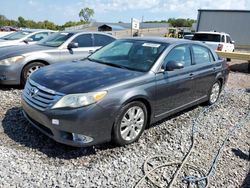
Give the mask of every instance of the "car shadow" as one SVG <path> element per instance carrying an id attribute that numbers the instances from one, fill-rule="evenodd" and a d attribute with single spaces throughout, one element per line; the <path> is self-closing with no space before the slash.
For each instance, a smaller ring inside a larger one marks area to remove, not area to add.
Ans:
<path id="1" fill-rule="evenodd" d="M 6 91 L 14 89 L 22 90 L 24 87 L 25 86 L 19 85 L 1 85 L 0 83 L 0 90 Z"/>
<path id="2" fill-rule="evenodd" d="M 239 149 L 234 149 L 233 147 L 232 151 L 235 155 L 241 159 L 245 160 L 250 161 L 250 148 L 248 153 L 249 154 L 247 154 L 243 152 Z M 250 186 L 250 168 L 249 171 L 242 184 L 240 187 L 241 188 L 249 188 Z"/>
<path id="3" fill-rule="evenodd" d="M 4 119 L 2 121 L 2 125 L 4 133 L 12 140 L 20 145 L 37 150 L 43 153 L 47 156 L 51 158 L 68 159 L 72 159 L 84 156 L 95 155 L 98 151 L 112 149 L 118 147 L 111 143 L 100 144 L 92 147 L 83 147 L 81 148 L 73 147 L 58 143 L 52 139 L 43 134 L 38 130 L 31 125 L 25 118 L 22 112 L 22 107 L 15 107 L 8 110 L 5 115 Z M 190 108 L 157 122 L 147 127 L 147 129 L 159 125 L 165 121 L 169 120 L 196 108 L 196 106 Z M 13 147 L 13 142 L 9 144 Z"/>
<path id="4" fill-rule="evenodd" d="M 162 119 L 163 120 L 160 120 L 154 123 L 147 126 L 146 129 L 152 128 L 156 126 L 158 126 L 165 122 L 178 117 L 179 116 L 180 116 L 186 113 L 195 109 L 200 106 L 206 106 L 206 104 L 204 103 L 201 104 L 193 106 L 181 111 L 167 117 Z"/>
<path id="5" fill-rule="evenodd" d="M 2 125 L 4 133 L 11 139 L 20 145 L 37 150 L 38 150 L 46 155 L 51 158 L 68 159 L 73 159 L 79 157 L 92 155 L 96 155 L 97 150 L 103 150 L 115 148 L 111 143 L 98 145 L 94 147 L 85 147 L 81 148 L 73 147 L 58 143 L 43 134 L 35 128 L 27 121 L 23 115 L 21 107 L 15 107 L 8 110 L 5 115 L 4 119 L 2 121 Z M 15 147 L 13 143 L 9 143 L 11 147 Z"/>
<path id="6" fill-rule="evenodd" d="M 229 66 L 229 69 L 234 72 L 249 73 L 250 73 L 250 69 L 249 65 L 250 66 L 248 62 L 244 62 L 237 64 L 233 64 Z"/>

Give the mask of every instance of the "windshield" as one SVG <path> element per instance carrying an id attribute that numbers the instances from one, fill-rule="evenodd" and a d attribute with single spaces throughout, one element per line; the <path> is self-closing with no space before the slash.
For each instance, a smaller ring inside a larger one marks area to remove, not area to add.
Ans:
<path id="1" fill-rule="evenodd" d="M 193 40 L 202 41 L 218 42 L 220 42 L 220 35 L 218 34 L 209 34 L 201 33 L 198 33 L 194 34 Z"/>
<path id="2" fill-rule="evenodd" d="M 121 68 L 144 72 L 149 71 L 150 69 L 153 65 L 160 55 L 168 45 L 169 44 L 163 43 L 146 41 L 142 40 L 117 40 L 102 48 L 98 51 L 93 54 L 88 58 L 89 60 Z"/>
<path id="3" fill-rule="evenodd" d="M 72 33 L 63 32 L 59 33 L 55 33 L 51 35 L 48 37 L 47 37 L 39 42 L 37 43 L 40 45 L 54 47 L 59 47 L 61 45 L 74 34 Z"/>
<path id="4" fill-rule="evenodd" d="M 26 36 L 32 32 L 26 31 L 17 31 L 19 32 L 15 32 L 5 36 L 0 39 L 9 40 L 16 40 L 24 38 Z"/>

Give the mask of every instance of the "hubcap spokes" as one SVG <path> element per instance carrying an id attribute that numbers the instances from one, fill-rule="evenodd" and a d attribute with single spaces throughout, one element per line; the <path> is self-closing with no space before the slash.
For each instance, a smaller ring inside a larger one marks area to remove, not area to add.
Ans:
<path id="1" fill-rule="evenodd" d="M 37 66 L 39 65 L 32 67 L 28 70 L 27 75 L 27 79 L 30 75 L 31 77 L 31 73 L 32 74 L 40 68 L 41 68 L 41 66 Z"/>
<path id="2" fill-rule="evenodd" d="M 120 131 L 122 138 L 127 141 L 130 141 L 136 138 L 140 133 L 142 129 L 144 122 L 145 117 L 144 116 L 144 112 L 141 107 L 137 106 L 133 107 L 132 107 L 129 109 L 127 111 L 124 115 L 121 122 Z"/>
<path id="3" fill-rule="evenodd" d="M 220 91 L 220 85 L 217 83 L 215 83 L 212 88 L 211 93 L 210 99 L 211 103 L 215 103 L 217 101 Z"/>

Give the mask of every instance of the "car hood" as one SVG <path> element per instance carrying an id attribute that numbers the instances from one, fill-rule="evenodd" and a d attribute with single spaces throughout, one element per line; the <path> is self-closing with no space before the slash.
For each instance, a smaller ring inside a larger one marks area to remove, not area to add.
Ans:
<path id="1" fill-rule="evenodd" d="M 25 43 L 18 40 L 6 40 L 0 39 L 0 47 L 5 46 L 12 45 L 14 45 L 23 44 L 21 43 L 25 44 Z"/>
<path id="2" fill-rule="evenodd" d="M 66 94 L 79 93 L 84 93 L 104 89 L 114 84 L 141 76 L 146 73 L 113 67 L 108 65 L 93 62 L 86 60 L 82 61 L 66 63 L 52 65 L 42 68 L 33 74 L 30 79 L 43 86 L 54 91 Z"/>
<path id="3" fill-rule="evenodd" d="M 53 48 L 51 47 L 44 46 L 33 44 L 35 45 L 22 45 L 8 46 L 0 47 L 0 60 L 16 56 L 20 55 L 24 55 L 26 53 L 38 51 L 45 50 Z"/>

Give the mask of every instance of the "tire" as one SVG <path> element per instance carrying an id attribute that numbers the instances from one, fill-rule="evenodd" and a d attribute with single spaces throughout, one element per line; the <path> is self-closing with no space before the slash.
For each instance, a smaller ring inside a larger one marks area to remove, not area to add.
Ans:
<path id="1" fill-rule="evenodd" d="M 135 101 L 124 106 L 120 111 L 115 121 L 112 134 L 112 138 L 113 142 L 117 145 L 122 146 L 133 143 L 133 142 L 137 141 L 143 132 L 147 123 L 148 117 L 147 110 L 146 106 L 141 102 Z"/>
<path id="2" fill-rule="evenodd" d="M 222 85 L 220 81 L 216 81 L 211 88 L 209 93 L 209 97 L 208 102 L 207 100 L 208 105 L 214 105 L 212 104 L 216 103 L 219 98 L 221 90 Z"/>
<path id="3" fill-rule="evenodd" d="M 45 66 L 45 64 L 40 62 L 33 62 L 29 64 L 24 67 L 22 72 L 21 79 L 21 84 L 24 85 L 25 85 L 26 82 L 29 76 L 40 68 L 44 66 Z"/>

